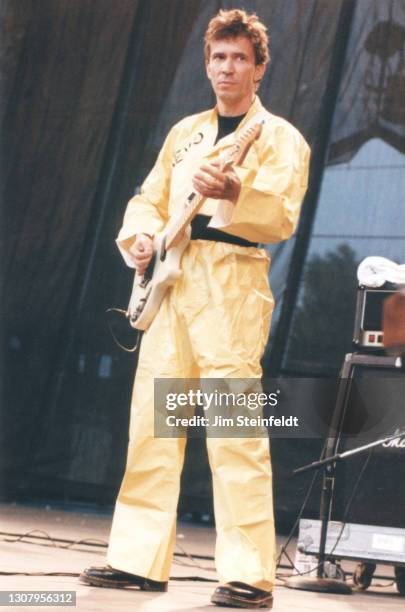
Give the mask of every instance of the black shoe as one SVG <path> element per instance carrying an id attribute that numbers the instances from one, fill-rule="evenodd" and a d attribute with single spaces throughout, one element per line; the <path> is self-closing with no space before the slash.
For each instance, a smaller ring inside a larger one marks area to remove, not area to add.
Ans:
<path id="1" fill-rule="evenodd" d="M 168 582 L 159 582 L 136 575 L 117 570 L 109 566 L 102 567 L 92 567 L 85 569 L 79 577 L 79 581 L 85 584 L 93 586 L 116 588 L 137 587 L 143 591 L 152 591 L 163 592 L 167 591 Z"/>
<path id="2" fill-rule="evenodd" d="M 211 602 L 220 606 L 227 606 L 241 608 L 264 608 L 271 609 L 273 604 L 273 597 L 271 592 L 258 589 L 242 582 L 231 582 L 224 585 L 217 587 L 211 599 Z"/>

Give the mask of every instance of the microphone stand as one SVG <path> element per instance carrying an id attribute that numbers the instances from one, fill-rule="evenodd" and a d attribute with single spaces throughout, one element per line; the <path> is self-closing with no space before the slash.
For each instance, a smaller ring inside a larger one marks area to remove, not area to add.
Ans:
<path id="1" fill-rule="evenodd" d="M 380 439 L 348 451 L 341 453 L 337 453 L 331 457 L 319 460 L 305 466 L 298 468 L 293 471 L 294 475 L 300 474 L 317 469 L 332 462 L 336 462 L 341 460 L 345 460 L 347 457 L 361 453 L 367 450 L 393 440 L 400 439 L 405 435 L 405 429 L 403 430 L 397 431 L 389 436 Z"/>
<path id="2" fill-rule="evenodd" d="M 397 357 L 373 356 L 348 353 L 345 358 L 340 374 L 340 380 L 335 407 L 327 439 L 324 458 L 305 466 L 296 469 L 293 473 L 297 474 L 320 468 L 324 468 L 320 506 L 321 531 L 318 558 L 317 577 L 293 576 L 289 577 L 285 583 L 287 587 L 303 590 L 343 594 L 351 594 L 352 590 L 344 581 L 325 577 L 325 570 L 327 530 L 332 508 L 332 499 L 335 481 L 336 462 L 347 458 L 347 457 L 405 435 L 405 430 L 349 451 L 342 453 L 337 452 L 344 421 L 354 375 L 355 366 L 367 367 L 396 368 L 402 368 L 402 360 Z"/>

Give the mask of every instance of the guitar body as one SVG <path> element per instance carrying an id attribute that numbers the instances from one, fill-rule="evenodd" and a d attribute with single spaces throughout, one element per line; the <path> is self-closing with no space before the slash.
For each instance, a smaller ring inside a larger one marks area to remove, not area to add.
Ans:
<path id="1" fill-rule="evenodd" d="M 135 274 L 132 292 L 127 312 L 128 319 L 132 327 L 139 330 L 146 330 L 152 322 L 169 287 L 173 286 L 182 273 L 180 268 L 182 256 L 190 241 L 191 228 L 187 228 L 182 239 L 168 250 L 165 249 L 166 238 L 170 230 L 167 226 L 162 233 L 156 235 L 154 239 L 154 254 L 148 267 L 143 276 Z"/>

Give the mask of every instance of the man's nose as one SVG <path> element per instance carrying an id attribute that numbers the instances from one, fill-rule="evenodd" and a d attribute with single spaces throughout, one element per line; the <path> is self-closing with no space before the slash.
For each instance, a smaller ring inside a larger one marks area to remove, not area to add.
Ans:
<path id="1" fill-rule="evenodd" d="M 226 59 L 225 59 L 222 65 L 222 71 L 226 73 L 232 73 L 234 70 L 234 64 L 232 58 L 228 58 Z"/>

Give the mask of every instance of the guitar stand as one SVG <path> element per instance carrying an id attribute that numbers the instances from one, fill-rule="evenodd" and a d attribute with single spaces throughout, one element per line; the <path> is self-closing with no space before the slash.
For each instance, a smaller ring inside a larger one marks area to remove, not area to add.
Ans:
<path id="1" fill-rule="evenodd" d="M 345 357 L 339 376 L 339 386 L 334 410 L 325 449 L 324 457 L 318 461 L 306 466 L 297 469 L 294 473 L 302 473 L 309 470 L 323 468 L 323 476 L 320 506 L 321 531 L 318 558 L 317 577 L 293 576 L 287 579 L 285 583 L 287 587 L 303 590 L 343 594 L 352 594 L 352 588 L 344 582 L 344 574 L 341 579 L 327 578 L 326 563 L 328 559 L 326 548 L 327 531 L 332 509 L 332 499 L 335 481 L 336 462 L 358 452 L 362 452 L 373 446 L 377 446 L 390 439 L 401 437 L 405 432 L 393 434 L 387 438 L 373 442 L 357 449 L 340 454 L 337 451 L 345 419 L 349 396 L 354 376 L 354 367 L 375 368 L 402 368 L 401 358 L 397 357 L 348 353 Z"/>

